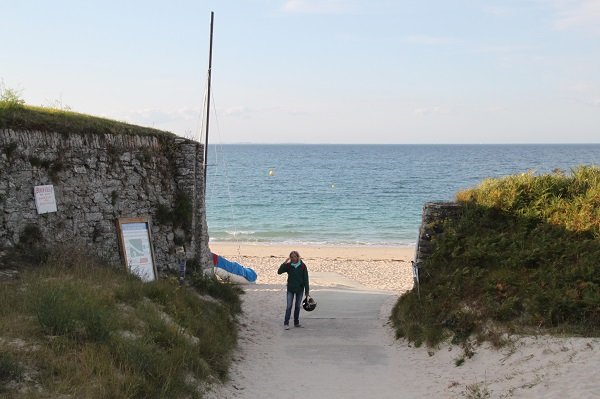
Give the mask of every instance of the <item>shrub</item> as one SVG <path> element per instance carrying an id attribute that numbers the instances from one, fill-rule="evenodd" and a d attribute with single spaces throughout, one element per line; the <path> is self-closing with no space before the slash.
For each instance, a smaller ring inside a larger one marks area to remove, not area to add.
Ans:
<path id="1" fill-rule="evenodd" d="M 12 109 L 16 108 L 20 108 L 24 106 L 25 102 L 22 98 L 20 92 L 14 89 L 6 88 L 0 81 L 0 108 Z"/>
<path id="2" fill-rule="evenodd" d="M 457 219 L 445 221 L 433 242 L 434 252 L 421 266 L 420 300 L 415 289 L 399 297 L 391 317 L 397 331 L 396 335 L 417 343 L 424 341 L 429 345 L 435 345 L 448 336 L 453 343 L 466 344 L 473 333 L 484 339 L 498 336 L 499 332 L 490 333 L 490 328 L 502 328 L 506 331 L 523 332 L 542 329 L 544 333 L 567 332 L 574 334 L 597 335 L 600 330 L 600 210 L 600 167 L 581 166 L 568 175 L 561 172 L 537 176 L 531 173 L 486 180 L 476 187 L 457 194 L 463 209 Z"/>

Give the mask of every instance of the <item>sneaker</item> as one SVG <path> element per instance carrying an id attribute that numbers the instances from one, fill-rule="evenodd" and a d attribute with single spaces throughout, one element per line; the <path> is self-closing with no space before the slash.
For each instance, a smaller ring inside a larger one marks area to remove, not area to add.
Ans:
<path id="1" fill-rule="evenodd" d="M 289 330 L 290 329 L 289 325 L 285 324 L 284 327 L 285 330 Z"/>
<path id="2" fill-rule="evenodd" d="M 296 323 L 295 325 L 294 323 L 294 327 L 298 328 L 302 328 L 302 325 L 300 323 Z"/>

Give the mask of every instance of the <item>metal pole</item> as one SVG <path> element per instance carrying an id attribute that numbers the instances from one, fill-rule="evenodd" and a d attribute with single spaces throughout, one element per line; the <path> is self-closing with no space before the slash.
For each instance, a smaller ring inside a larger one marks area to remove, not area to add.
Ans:
<path id="1" fill-rule="evenodd" d="M 205 141 L 204 148 L 204 190 L 206 193 L 207 171 L 208 145 L 209 124 L 210 108 L 211 84 L 212 55 L 213 39 L 213 32 L 214 12 L 211 12 L 210 33 L 209 58 L 208 76 L 207 95 L 206 123 Z"/>

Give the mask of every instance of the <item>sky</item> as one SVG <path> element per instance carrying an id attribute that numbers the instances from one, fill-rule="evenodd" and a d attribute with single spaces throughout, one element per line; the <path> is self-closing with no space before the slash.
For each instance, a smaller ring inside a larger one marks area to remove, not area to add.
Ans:
<path id="1" fill-rule="evenodd" d="M 166 130 L 188 138 L 202 137 L 208 70 L 210 14 L 214 10 L 214 26 L 210 137 L 210 144 L 245 143 L 374 143 L 378 144 L 600 143 L 600 0 L 509 0 L 487 1 L 465 0 L 243 0 L 199 1 L 111 0 L 67 1 L 0 0 L 0 82 L 4 88 L 16 89 L 28 104 L 68 108 L 75 111 Z"/>

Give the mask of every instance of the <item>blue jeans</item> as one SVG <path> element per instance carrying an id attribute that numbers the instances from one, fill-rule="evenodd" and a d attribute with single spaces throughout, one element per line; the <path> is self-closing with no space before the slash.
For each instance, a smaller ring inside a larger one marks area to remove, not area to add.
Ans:
<path id="1" fill-rule="evenodd" d="M 303 293 L 302 291 L 297 293 L 287 291 L 287 305 L 285 314 L 284 325 L 289 325 L 289 322 L 291 314 L 292 304 L 294 300 L 295 295 L 294 321 L 295 325 L 299 324 L 299 318 L 301 302 L 302 302 Z"/>

